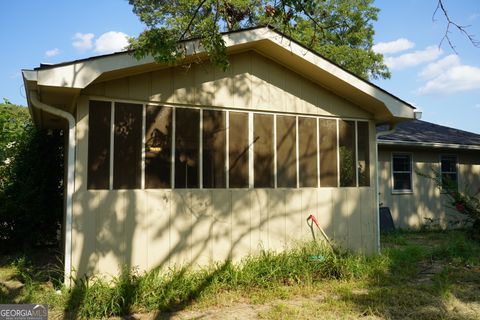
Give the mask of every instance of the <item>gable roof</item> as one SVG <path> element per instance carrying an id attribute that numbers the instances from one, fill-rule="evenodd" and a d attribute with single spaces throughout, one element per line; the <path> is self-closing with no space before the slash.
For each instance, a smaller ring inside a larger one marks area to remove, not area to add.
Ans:
<path id="1" fill-rule="evenodd" d="M 268 27 L 258 27 L 224 34 L 223 39 L 227 47 L 227 52 L 232 53 L 253 50 L 279 63 L 355 104 L 373 115 L 376 121 L 394 123 L 414 118 L 414 107 L 406 102 L 371 83 L 360 78 L 273 29 Z M 32 70 L 22 70 L 27 96 L 30 107 L 29 91 L 34 90 L 41 96 L 47 97 L 51 95 L 57 97 L 61 95 L 66 100 L 69 96 L 71 100 L 65 110 L 72 112 L 74 107 L 74 101 L 82 89 L 86 88 L 90 84 L 169 67 L 155 62 L 151 56 L 138 60 L 134 58 L 130 52 L 122 52 L 52 65 L 43 65 Z M 184 41 L 187 53 L 185 62 L 191 59 L 206 58 L 205 52 L 196 39 Z"/>
<path id="2" fill-rule="evenodd" d="M 419 120 L 411 121 L 400 123 L 396 126 L 394 133 L 382 136 L 379 137 L 378 141 L 379 145 L 397 145 L 423 147 L 445 148 L 458 149 L 465 149 L 480 150 L 480 134 L 465 131 L 428 122 Z M 380 130 L 383 128 L 377 128 Z"/>

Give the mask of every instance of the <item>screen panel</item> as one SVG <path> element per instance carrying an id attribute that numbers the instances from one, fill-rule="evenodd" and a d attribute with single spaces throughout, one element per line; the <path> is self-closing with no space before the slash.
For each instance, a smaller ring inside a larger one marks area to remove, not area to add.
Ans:
<path id="1" fill-rule="evenodd" d="M 109 189 L 110 161 L 111 112 L 111 102 L 105 101 L 95 101 L 91 100 L 89 103 L 89 113 L 88 158 L 87 189 Z"/>

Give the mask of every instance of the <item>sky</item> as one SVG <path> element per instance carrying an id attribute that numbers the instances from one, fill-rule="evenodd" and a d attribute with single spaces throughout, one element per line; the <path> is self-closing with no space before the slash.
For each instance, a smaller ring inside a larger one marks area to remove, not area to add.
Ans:
<path id="1" fill-rule="evenodd" d="M 441 11 L 432 19 L 437 0 L 375 0 L 374 5 L 379 8 L 378 21 L 373 22 L 375 31 L 374 50 L 383 54 L 392 74 L 390 79 L 371 80 L 377 85 L 417 107 L 422 113 L 423 120 L 473 132 L 480 134 L 480 49 L 472 45 L 465 37 L 452 28 L 450 35 L 456 50 L 451 49 L 446 42 L 440 45 L 448 25 Z M 137 36 L 145 28 L 133 13 L 127 0 L 84 0 L 80 1 L 36 0 L 20 0 L 12 1 L 2 0 L 0 4 L 0 42 L 3 48 L 0 52 L 0 103 L 5 98 L 14 104 L 26 105 L 21 69 L 32 69 L 42 63 L 58 63 L 118 51 L 126 45 L 126 36 Z M 468 25 L 467 31 L 480 39 L 480 0 L 443 0 L 451 19 L 461 25 Z"/>

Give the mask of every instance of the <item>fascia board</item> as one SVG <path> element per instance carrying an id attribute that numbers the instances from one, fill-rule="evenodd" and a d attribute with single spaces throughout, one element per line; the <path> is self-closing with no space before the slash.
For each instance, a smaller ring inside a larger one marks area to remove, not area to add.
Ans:
<path id="1" fill-rule="evenodd" d="M 378 143 L 381 146 L 400 146 L 421 147 L 451 149 L 455 149 L 476 150 L 480 150 L 480 146 L 476 145 L 453 144 L 442 143 L 428 142 L 405 141 L 398 140 L 392 141 L 383 140 L 379 140 Z"/>

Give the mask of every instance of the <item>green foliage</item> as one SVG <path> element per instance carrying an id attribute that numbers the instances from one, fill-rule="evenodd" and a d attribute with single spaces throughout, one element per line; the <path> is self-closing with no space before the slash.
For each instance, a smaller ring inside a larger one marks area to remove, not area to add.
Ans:
<path id="1" fill-rule="evenodd" d="M 262 25 L 272 26 L 293 39 L 314 50 L 363 79 L 389 78 L 390 74 L 383 60 L 383 56 L 372 51 L 374 30 L 371 22 L 376 20 L 378 11 L 372 4 L 373 0 L 325 0 L 321 1 L 285 0 L 280 1 L 258 0 L 203 0 L 199 1 L 187 0 L 172 1 L 142 0 L 129 0 L 134 12 L 148 28 L 136 38 L 131 38 L 129 48 L 134 50 L 133 55 L 139 59 L 151 54 L 157 62 L 173 64 L 186 55 L 186 49 L 182 41 L 189 39 L 198 38 L 213 64 L 225 70 L 229 65 L 225 44 L 221 37 L 221 33 Z"/>
<path id="2" fill-rule="evenodd" d="M 208 307 L 217 306 L 219 296 L 225 296 L 228 302 L 239 299 L 243 302 L 249 298 L 254 303 L 268 304 L 270 300 L 282 299 L 287 305 L 291 296 L 296 302 L 299 295 L 309 297 L 313 289 L 315 297 L 325 297 L 319 305 L 331 310 L 336 317 L 347 313 L 352 318 L 358 318 L 358 306 L 375 310 L 374 314 L 382 317 L 393 316 L 400 318 L 407 312 L 414 312 L 413 318 L 422 318 L 417 307 L 424 309 L 430 299 L 442 299 L 456 292 L 459 299 L 465 296 L 465 286 L 476 288 L 469 293 L 473 302 L 478 296 L 478 272 L 480 252 L 480 245 L 467 238 L 463 230 L 442 232 L 400 232 L 395 236 L 388 236 L 384 238 L 387 249 L 380 254 L 369 257 L 363 255 L 336 251 L 315 242 L 299 243 L 284 252 L 265 251 L 234 264 L 229 261 L 194 270 L 185 268 L 157 269 L 141 275 L 134 269 L 124 268 L 120 275 L 110 280 L 94 277 L 79 281 L 75 287 L 57 292 L 52 287 L 39 282 L 38 272 L 27 259 L 21 257 L 13 263 L 16 276 L 27 279 L 32 279 L 31 284 L 22 287 L 15 301 L 23 303 L 48 303 L 51 312 L 62 312 L 65 318 L 82 318 L 89 319 L 128 315 L 133 313 L 154 312 L 161 317 L 163 312 L 180 310 L 191 304 Z M 14 292 L 0 286 L 0 301 L 12 304 Z M 322 318 L 326 313 L 320 312 L 317 317 Z M 440 300 L 440 306 L 448 301 Z"/>
<path id="3" fill-rule="evenodd" d="M 40 244 L 56 244 L 62 215 L 63 205 L 62 201 L 63 155 L 63 137 L 60 132 L 50 132 L 39 130 L 33 127 L 26 108 L 10 104 L 1 104 L 0 109 L 0 125 L 2 129 L 0 133 L 0 244 L 0 251 L 11 251 L 28 248 Z"/>
<path id="4" fill-rule="evenodd" d="M 441 172 L 434 168 L 431 168 L 429 173 L 417 172 L 419 176 L 432 180 L 447 198 L 449 203 L 448 207 L 468 216 L 472 222 L 471 232 L 473 237 L 480 241 L 480 189 L 474 192 L 467 187 L 463 190 L 459 190 L 458 185 L 454 182 L 443 178 Z"/>

